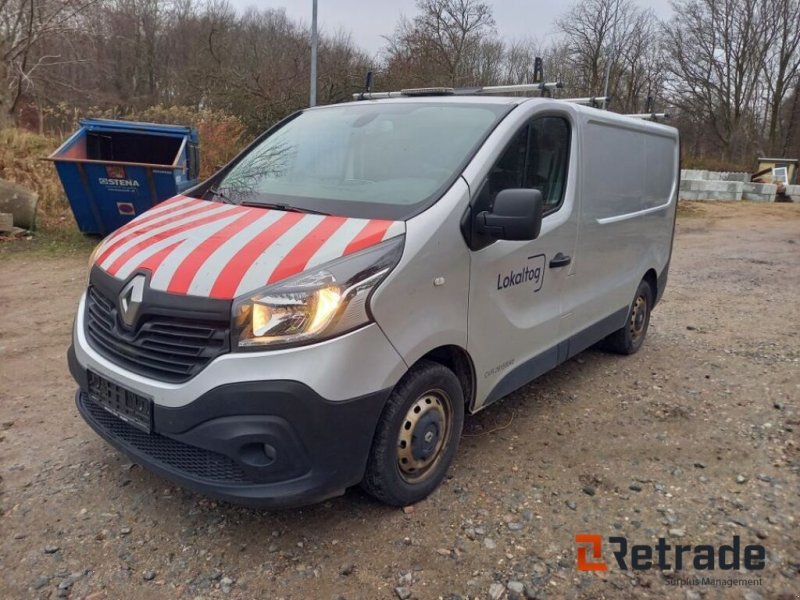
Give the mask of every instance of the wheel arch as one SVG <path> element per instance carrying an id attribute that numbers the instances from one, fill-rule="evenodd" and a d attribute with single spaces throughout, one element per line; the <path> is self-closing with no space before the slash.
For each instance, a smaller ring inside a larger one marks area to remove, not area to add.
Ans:
<path id="1" fill-rule="evenodd" d="M 647 282 L 650 285 L 653 296 L 653 300 L 659 297 L 658 292 L 658 275 L 655 269 L 651 267 L 644 275 L 643 280 Z"/>
<path id="2" fill-rule="evenodd" d="M 465 403 L 465 408 L 470 412 L 474 404 L 475 392 L 476 388 L 475 381 L 475 371 L 474 364 L 470 355 L 464 348 L 456 345 L 443 345 L 431 350 L 419 358 L 417 362 L 423 360 L 427 360 L 439 363 L 451 370 L 457 376 L 463 392 Z"/>

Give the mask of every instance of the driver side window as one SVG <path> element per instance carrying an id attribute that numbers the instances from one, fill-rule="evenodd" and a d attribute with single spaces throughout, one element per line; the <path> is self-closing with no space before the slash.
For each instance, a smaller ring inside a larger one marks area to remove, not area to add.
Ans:
<path id="1" fill-rule="evenodd" d="M 571 129 L 567 120 L 561 117 L 549 116 L 534 119 L 517 133 L 490 172 L 482 192 L 481 204 L 492 206 L 497 193 L 505 189 L 520 188 L 538 189 L 542 194 L 545 215 L 555 212 L 562 203 L 566 187 L 569 158 Z"/>

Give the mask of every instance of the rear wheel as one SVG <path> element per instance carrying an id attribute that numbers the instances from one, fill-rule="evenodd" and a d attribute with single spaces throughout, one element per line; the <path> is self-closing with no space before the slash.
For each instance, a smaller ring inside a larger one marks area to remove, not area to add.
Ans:
<path id="1" fill-rule="evenodd" d="M 415 503 L 423 499 L 436 489 L 446 475 L 457 450 L 464 420 L 464 400 L 461 386 L 455 374 L 443 365 L 429 361 L 420 361 L 402 379 L 391 394 L 377 427 L 362 486 L 369 494 L 387 504 L 402 506 Z"/>
<path id="2" fill-rule="evenodd" d="M 624 326 L 607 337 L 602 344 L 603 348 L 609 351 L 621 354 L 633 354 L 640 349 L 645 339 L 649 324 L 650 314 L 654 300 L 653 290 L 647 280 L 641 280 L 628 314 L 628 318 Z"/>

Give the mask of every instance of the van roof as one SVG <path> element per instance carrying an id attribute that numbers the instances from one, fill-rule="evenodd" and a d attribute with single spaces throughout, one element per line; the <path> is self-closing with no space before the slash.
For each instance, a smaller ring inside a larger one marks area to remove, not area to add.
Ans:
<path id="1" fill-rule="evenodd" d="M 537 100 L 540 98 L 499 96 L 461 95 L 421 95 L 417 96 L 397 97 L 373 99 L 356 100 L 345 103 L 348 104 L 371 104 L 402 103 L 430 103 L 453 104 L 470 104 L 499 105 L 518 104 L 530 100 Z M 336 104 L 331 105 L 319 106 L 314 108 L 323 108 L 327 106 L 336 106 Z"/>
<path id="2" fill-rule="evenodd" d="M 662 122 L 655 122 L 585 105 L 566 102 L 557 98 L 520 96 L 498 96 L 464 95 L 450 94 L 452 95 L 428 95 L 356 100 L 344 104 L 350 105 L 400 103 L 442 104 L 449 105 L 492 105 L 497 106 L 520 105 L 524 103 L 559 104 L 567 104 L 578 112 L 611 122 L 636 124 L 642 127 L 647 127 L 674 130 L 675 128 Z M 324 109 L 330 107 L 341 106 L 338 104 L 316 106 L 312 110 Z"/>

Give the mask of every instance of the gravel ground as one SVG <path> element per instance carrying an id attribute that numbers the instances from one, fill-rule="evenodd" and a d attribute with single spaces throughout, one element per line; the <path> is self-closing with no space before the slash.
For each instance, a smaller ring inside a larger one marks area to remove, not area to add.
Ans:
<path id="1" fill-rule="evenodd" d="M 403 510 L 379 506 L 357 490 L 314 507 L 271 513 L 224 505 L 182 490 L 134 465 L 95 436 L 77 415 L 64 358 L 77 299 L 85 283 L 86 258 L 21 249 L 21 241 L 0 250 L 0 598 L 158 599 L 162 598 L 301 599 L 676 598 L 688 600 L 726 598 L 796 600 L 800 595 L 800 334 L 800 205 L 695 204 L 681 210 L 669 286 L 653 317 L 646 347 L 632 358 L 589 351 L 467 421 L 462 446 L 448 480 L 429 500 Z M 576 570 L 575 534 L 626 535 L 631 543 L 654 543 L 659 536 L 680 544 L 725 544 L 740 535 L 742 545 L 760 543 L 768 550 L 766 568 L 759 572 L 716 571 L 713 576 L 727 580 L 760 577 L 761 585 L 748 587 L 679 586 L 675 583 L 703 572 L 622 571 L 613 563 L 605 573 Z"/>

